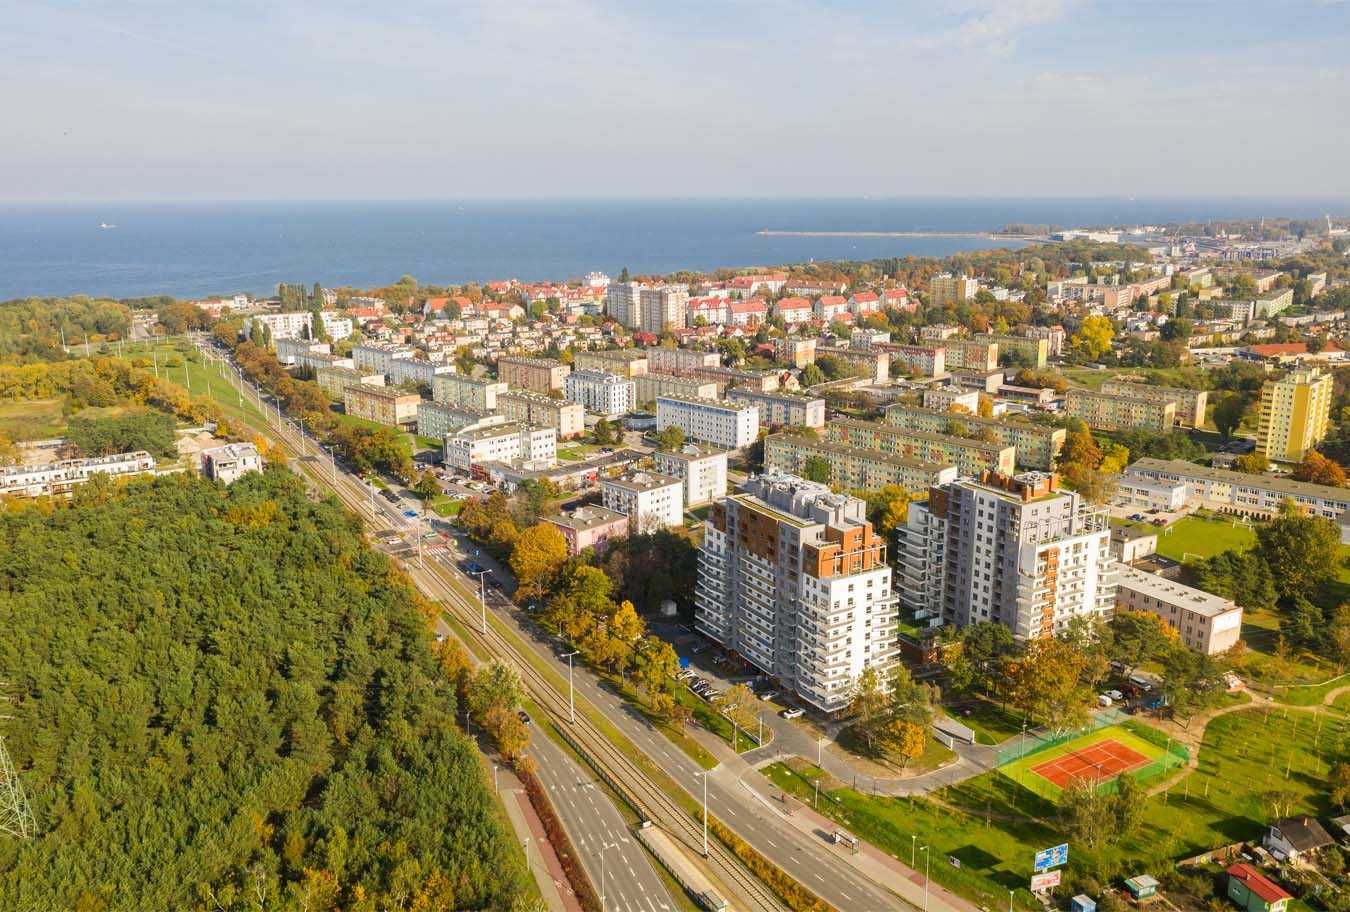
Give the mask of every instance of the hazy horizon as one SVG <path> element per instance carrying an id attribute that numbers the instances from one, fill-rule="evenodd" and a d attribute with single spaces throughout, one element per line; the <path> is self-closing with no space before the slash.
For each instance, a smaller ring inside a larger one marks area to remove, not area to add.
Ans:
<path id="1" fill-rule="evenodd" d="M 365 4 L 245 0 L 225 7 L 151 1 L 135 3 L 16 4 L 0 27 L 0 85 L 5 86 L 12 136 L 0 149 L 0 198 L 11 203 L 65 202 L 638 199 L 1041 198 L 1350 197 L 1350 118 L 1334 112 L 1350 109 L 1350 5 L 1342 0 L 1207 0 L 1178 4 L 1066 0 L 958 0 L 834 3 L 829 0 L 700 0 L 678 5 L 600 0 L 410 2 L 371 9 Z"/>

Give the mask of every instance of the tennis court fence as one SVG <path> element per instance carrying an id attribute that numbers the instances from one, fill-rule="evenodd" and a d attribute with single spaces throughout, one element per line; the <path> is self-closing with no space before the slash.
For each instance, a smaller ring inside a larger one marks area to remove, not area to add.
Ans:
<path id="1" fill-rule="evenodd" d="M 1116 708 L 1107 708 L 1093 715 L 1089 723 L 1084 727 L 1057 735 L 1044 731 L 1027 731 L 1012 738 L 997 748 L 996 766 L 1002 766 L 1051 748 L 1104 728 L 1124 723 L 1131 720 L 1130 715 Z M 1144 769 L 1152 768 L 1153 763 L 1164 763 L 1159 771 L 1189 762 L 1189 752 L 1186 747 L 1175 742 L 1156 745 L 1164 749 L 1164 754 Z"/>

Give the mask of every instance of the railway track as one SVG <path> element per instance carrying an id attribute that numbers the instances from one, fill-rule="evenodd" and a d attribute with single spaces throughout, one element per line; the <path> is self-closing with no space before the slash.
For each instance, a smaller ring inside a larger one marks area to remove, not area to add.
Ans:
<path id="1" fill-rule="evenodd" d="M 643 817 L 662 826 L 696 855 L 702 854 L 702 827 L 689 814 L 595 726 L 585 713 L 579 713 L 571 723 L 566 698 L 512 641 L 489 623 L 486 635 L 479 631 L 480 611 L 468 589 L 433 558 L 429 568 L 405 561 L 405 569 L 421 590 L 453 615 L 488 652 L 513 664 L 535 703 L 549 715 L 555 727 L 581 756 Z M 264 407 L 263 413 L 285 449 L 318 486 L 331 490 L 344 506 L 375 524 L 383 518 L 370 502 L 367 491 L 344 470 L 325 469 L 326 460 L 306 461 L 305 457 L 318 446 L 304 438 L 284 417 L 279 419 Z M 707 862 L 732 895 L 734 905 L 750 912 L 785 912 L 787 906 L 724 845 L 710 838 Z M 243 381 L 227 370 L 231 381 L 239 388 Z M 246 386 L 241 391 L 253 394 Z"/>

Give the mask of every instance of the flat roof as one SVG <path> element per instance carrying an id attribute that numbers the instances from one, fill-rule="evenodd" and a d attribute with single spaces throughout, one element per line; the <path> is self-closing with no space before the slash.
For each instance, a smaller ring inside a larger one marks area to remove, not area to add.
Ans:
<path id="1" fill-rule="evenodd" d="M 463 430 L 452 435 L 452 437 L 474 441 L 520 433 L 526 426 L 520 422 L 509 422 L 483 427 Z"/>
<path id="2" fill-rule="evenodd" d="M 564 512 L 554 516 L 547 517 L 547 521 L 556 525 L 579 531 L 587 530 L 600 526 L 608 525 L 620 521 L 627 521 L 627 515 L 598 505 L 583 505 L 568 513 Z"/>
<path id="3" fill-rule="evenodd" d="M 829 423 L 837 426 L 877 429 L 881 432 L 898 436 L 903 435 L 946 443 L 955 443 L 987 452 L 1000 453 L 1005 450 L 1013 449 L 1012 445 L 989 443 L 978 439 L 955 437 L 935 432 L 922 431 L 885 423 L 863 421 L 852 419 L 835 419 Z M 962 417 L 954 415 L 954 420 Z"/>
<path id="4" fill-rule="evenodd" d="M 1270 490 L 1297 496 L 1329 500 L 1350 506 L 1350 489 L 1321 485 L 1284 478 L 1248 474 L 1230 470 L 1196 465 L 1184 460 L 1165 460 L 1144 456 L 1125 469 L 1127 474 L 1132 470 L 1163 472 L 1242 487 Z"/>
<path id="5" fill-rule="evenodd" d="M 853 456 L 899 466 L 904 466 L 922 470 L 939 471 L 949 468 L 955 468 L 951 464 L 931 462 L 910 457 L 887 453 L 873 449 L 853 447 L 820 439 L 797 435 L 780 433 L 766 436 L 765 443 L 775 440 L 785 441 L 808 448 L 843 456 Z"/>
<path id="6" fill-rule="evenodd" d="M 608 485 L 635 492 L 640 493 L 674 485 L 681 486 L 683 481 L 675 477 L 653 472 L 642 471 L 632 473 L 624 477 L 616 478 L 602 479 L 602 485 Z"/>
<path id="7" fill-rule="evenodd" d="M 1127 588 L 1158 599 L 1170 605 L 1176 605 L 1210 618 L 1235 610 L 1240 610 L 1233 601 L 1127 565 L 1122 565 L 1119 569 L 1118 583 L 1120 587 Z"/>
<path id="8" fill-rule="evenodd" d="M 359 395 L 367 395 L 388 400 L 411 399 L 422 402 L 420 394 L 407 392 L 397 387 L 382 386 L 362 383 L 363 384 L 349 384 L 344 388 L 346 392 L 355 392 Z"/>

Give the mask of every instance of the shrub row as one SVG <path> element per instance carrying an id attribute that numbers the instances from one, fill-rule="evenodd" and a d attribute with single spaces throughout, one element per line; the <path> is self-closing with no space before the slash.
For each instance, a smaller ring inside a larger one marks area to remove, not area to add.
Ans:
<path id="1" fill-rule="evenodd" d="M 554 810 L 553 805 L 533 770 L 523 769 L 516 772 L 522 781 L 531 804 L 543 823 L 548 840 L 558 857 L 566 877 L 583 910 L 587 912 L 603 912 L 599 898 L 572 844 Z"/>
<path id="2" fill-rule="evenodd" d="M 715 837 L 725 845 L 744 863 L 751 873 L 763 881 L 794 912 L 834 912 L 833 908 L 773 863 L 766 859 L 718 820 L 709 817 L 709 827 Z"/>

